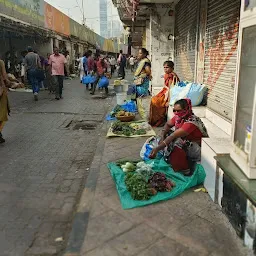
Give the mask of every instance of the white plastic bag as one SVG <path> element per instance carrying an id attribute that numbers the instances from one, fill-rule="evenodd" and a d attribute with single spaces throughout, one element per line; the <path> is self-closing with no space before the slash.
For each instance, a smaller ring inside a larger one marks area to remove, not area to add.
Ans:
<path id="1" fill-rule="evenodd" d="M 149 157 L 150 154 L 153 148 L 156 148 L 158 146 L 158 142 L 159 142 L 157 137 L 154 136 L 147 139 L 142 148 L 140 152 L 140 156 L 143 160 L 144 161 L 150 160 Z M 157 158 L 161 158 L 162 156 L 162 152 L 159 152 Z"/>

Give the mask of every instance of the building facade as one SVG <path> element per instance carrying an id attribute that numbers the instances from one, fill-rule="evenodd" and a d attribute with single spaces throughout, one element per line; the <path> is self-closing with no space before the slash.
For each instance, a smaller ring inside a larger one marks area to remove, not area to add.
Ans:
<path id="1" fill-rule="evenodd" d="M 122 25 L 121 25 L 120 21 L 117 20 L 108 20 L 108 34 L 107 38 L 112 38 L 116 37 L 118 38 L 122 35 L 123 29 Z M 111 19 L 111 17 L 109 18 Z"/>
<path id="2" fill-rule="evenodd" d="M 107 8 L 108 10 L 107 0 L 99 0 L 99 4 L 100 18 L 100 35 L 105 38 L 109 37 L 108 36 L 108 13 Z"/>

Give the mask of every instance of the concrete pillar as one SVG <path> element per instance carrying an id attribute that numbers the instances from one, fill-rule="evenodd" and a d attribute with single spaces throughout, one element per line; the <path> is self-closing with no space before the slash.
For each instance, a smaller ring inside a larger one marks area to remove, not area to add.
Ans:
<path id="1" fill-rule="evenodd" d="M 170 60 L 174 60 L 174 24 L 173 9 L 172 5 L 164 4 L 156 4 L 156 8 L 154 8 L 154 13 L 150 17 L 149 25 L 146 30 L 147 38 L 147 45 L 149 49 L 151 55 L 152 67 L 152 74 L 153 78 L 152 83 L 152 93 L 154 94 L 158 93 L 161 89 L 164 82 L 162 76 L 164 75 L 163 66 L 164 61 Z"/>

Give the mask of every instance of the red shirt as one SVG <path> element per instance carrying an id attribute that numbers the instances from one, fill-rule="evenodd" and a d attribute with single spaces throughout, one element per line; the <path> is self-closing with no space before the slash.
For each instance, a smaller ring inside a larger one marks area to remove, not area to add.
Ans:
<path id="1" fill-rule="evenodd" d="M 99 75 L 103 75 L 105 72 L 106 66 L 104 61 L 104 65 L 102 65 L 102 59 L 99 59 L 96 64 L 97 66 L 97 71 Z"/>
<path id="2" fill-rule="evenodd" d="M 184 139 L 188 140 L 192 142 L 197 142 L 200 146 L 203 135 L 202 133 L 197 126 L 191 123 L 185 122 L 180 128 L 189 134 L 184 138 Z M 170 125 L 174 126 L 175 124 L 175 117 L 173 117 L 169 122 Z"/>

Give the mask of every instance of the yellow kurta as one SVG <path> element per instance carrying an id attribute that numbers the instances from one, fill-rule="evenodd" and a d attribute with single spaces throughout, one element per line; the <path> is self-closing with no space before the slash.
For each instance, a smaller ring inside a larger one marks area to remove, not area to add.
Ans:
<path id="1" fill-rule="evenodd" d="M 0 122 L 7 121 L 8 119 L 8 114 L 10 110 L 9 105 L 7 94 L 6 82 L 8 82 L 7 73 L 6 75 L 5 65 L 3 60 L 0 60 L 0 94 L 2 94 L 0 97 Z"/>

